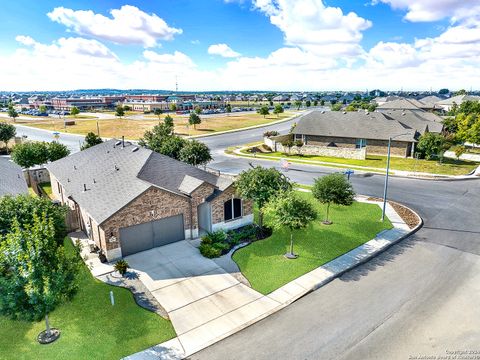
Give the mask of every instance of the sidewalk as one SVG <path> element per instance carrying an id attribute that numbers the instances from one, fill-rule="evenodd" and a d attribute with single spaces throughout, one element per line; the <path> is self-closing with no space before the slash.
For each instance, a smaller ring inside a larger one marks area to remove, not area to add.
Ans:
<path id="1" fill-rule="evenodd" d="M 415 172 L 391 169 L 389 171 L 389 176 L 394 176 L 419 179 L 438 180 L 457 180 L 480 179 L 480 165 L 472 175 L 450 175 L 430 173 L 420 172 Z M 352 169 L 361 171 L 362 172 L 367 172 L 381 174 L 385 175 L 386 170 L 381 168 L 377 168 L 359 165 L 355 165 L 339 163 L 311 160 L 296 159 L 291 162 L 294 163 L 322 166 L 334 168 Z M 241 152 L 249 147 L 243 147 L 233 150 L 234 156 L 274 161 L 279 161 L 286 158 L 277 156 L 264 156 L 261 154 L 252 155 L 243 153 Z"/>
<path id="2" fill-rule="evenodd" d="M 416 228 L 410 229 L 389 203 L 385 213 L 395 227 L 390 230 L 382 231 L 375 238 L 326 264 L 298 278 L 267 295 L 254 300 L 246 305 L 224 314 L 174 339 L 129 356 L 123 359 L 130 360 L 177 359 L 185 358 L 239 331 L 280 310 L 301 297 L 333 280 L 349 270 L 370 259 L 420 228 L 422 224 L 421 219 Z M 375 203 L 381 207 L 383 203 L 368 201 L 366 197 L 360 196 L 356 201 Z"/>

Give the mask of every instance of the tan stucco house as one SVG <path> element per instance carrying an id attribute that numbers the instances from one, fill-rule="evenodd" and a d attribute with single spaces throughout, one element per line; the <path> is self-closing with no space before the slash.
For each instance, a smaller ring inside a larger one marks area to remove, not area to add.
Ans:
<path id="1" fill-rule="evenodd" d="M 56 199 L 70 208 L 69 221 L 86 233 L 105 254 L 109 261 L 142 251 L 177 241 L 194 238 L 208 231 L 237 228 L 253 222 L 252 203 L 237 197 L 235 193 L 234 183 L 231 179 L 208 172 L 128 142 L 113 139 L 49 164 L 47 167 L 50 173 L 52 191 Z"/>

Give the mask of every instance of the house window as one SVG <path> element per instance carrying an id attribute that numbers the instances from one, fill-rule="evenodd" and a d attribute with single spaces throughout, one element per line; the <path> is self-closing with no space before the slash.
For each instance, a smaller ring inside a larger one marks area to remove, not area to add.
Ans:
<path id="1" fill-rule="evenodd" d="M 227 221 L 242 217 L 242 200 L 237 198 L 234 198 L 229 200 L 224 203 L 224 220 Z"/>
<path id="2" fill-rule="evenodd" d="M 359 149 L 366 147 L 366 139 L 357 139 L 356 142 L 356 148 Z"/>

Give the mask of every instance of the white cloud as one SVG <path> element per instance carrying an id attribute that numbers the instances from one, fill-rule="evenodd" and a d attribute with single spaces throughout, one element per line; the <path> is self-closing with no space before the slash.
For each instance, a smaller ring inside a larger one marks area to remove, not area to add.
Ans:
<path id="1" fill-rule="evenodd" d="M 233 58 L 241 56 L 241 54 L 237 52 L 230 48 L 227 44 L 222 43 L 220 44 L 214 44 L 209 46 L 208 50 L 208 54 L 221 56 L 222 57 L 229 58 Z"/>
<path id="2" fill-rule="evenodd" d="M 90 10 L 74 10 L 62 7 L 58 7 L 47 14 L 51 20 L 64 25 L 69 29 L 79 34 L 95 37 L 99 39 L 106 40 L 119 44 L 141 44 L 146 47 L 152 47 L 156 46 L 159 40 L 172 40 L 175 35 L 183 33 L 181 29 L 171 27 L 161 18 L 154 14 L 148 14 L 142 11 L 137 7 L 129 5 L 125 5 L 118 9 L 114 9 L 110 11 L 111 17 L 107 17 L 101 14 L 97 14 Z"/>
<path id="3" fill-rule="evenodd" d="M 269 16 L 271 23 L 279 28 L 284 34 L 286 45 L 298 46 L 303 49 L 327 56 L 353 56 L 361 54 L 363 51 L 359 44 L 362 38 L 362 32 L 372 26 L 371 22 L 352 12 L 344 14 L 341 8 L 325 6 L 322 0 L 253 0 L 254 6 Z"/>
<path id="4" fill-rule="evenodd" d="M 414 22 L 428 22 L 440 20 L 446 18 L 450 18 L 453 22 L 474 17 L 479 17 L 480 8 L 480 4 L 478 0 L 374 0 L 373 4 L 381 2 L 388 4 L 394 9 L 398 9 L 407 10 L 405 17 L 406 20 Z"/>
<path id="5" fill-rule="evenodd" d="M 186 55 L 182 52 L 176 51 L 172 54 L 160 54 L 156 52 L 149 50 L 145 50 L 143 53 L 144 58 L 152 62 L 162 64 L 178 65 L 183 66 L 190 68 L 196 67 L 191 58 Z"/>
<path id="6" fill-rule="evenodd" d="M 368 64 L 372 66 L 387 68 L 400 68 L 420 65 L 421 61 L 416 49 L 412 45 L 404 43 L 386 42 L 381 41 L 370 50 L 368 56 Z"/>

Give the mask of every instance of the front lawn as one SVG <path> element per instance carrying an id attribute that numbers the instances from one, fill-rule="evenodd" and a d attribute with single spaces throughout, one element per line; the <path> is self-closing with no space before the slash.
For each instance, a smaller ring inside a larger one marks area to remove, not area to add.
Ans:
<path id="1" fill-rule="evenodd" d="M 45 322 L 34 322 L 16 321 L 0 316 L 0 359 L 118 359 L 170 339 L 176 336 L 171 323 L 154 313 L 139 307 L 135 302 L 132 294 L 129 290 L 108 285 L 93 278 L 87 268 L 83 266 L 80 275 L 80 289 L 72 301 L 60 306 L 49 315 L 51 326 L 59 328 L 61 332 L 60 338 L 54 343 L 47 345 L 37 344 L 36 337 L 40 331 L 44 330 Z M 115 299 L 115 306 L 110 305 L 109 292 L 113 291 Z M 66 239 L 65 243 L 68 251 L 74 251 L 70 240 Z"/>
<path id="2" fill-rule="evenodd" d="M 39 184 L 39 185 L 47 195 L 51 198 L 53 197 L 52 191 L 51 184 L 50 182 L 46 183 L 43 183 Z"/>
<path id="3" fill-rule="evenodd" d="M 397 170 L 413 172 L 420 172 L 436 174 L 453 175 L 466 175 L 475 169 L 480 163 L 446 158 L 440 163 L 436 160 L 431 160 L 391 157 L 390 168 L 393 170 Z M 367 155 L 366 160 L 349 159 L 341 158 L 310 155 L 303 155 L 301 156 L 295 155 L 295 150 L 292 150 L 292 154 L 290 155 L 279 152 L 262 153 L 257 155 L 258 156 L 285 158 L 293 162 L 297 160 L 305 160 L 351 165 L 352 167 L 359 166 L 385 171 L 387 158 L 386 156 L 376 155 Z M 251 155 L 248 151 L 243 152 Z"/>
<path id="4" fill-rule="evenodd" d="M 314 203 L 319 214 L 319 218 L 303 230 L 294 232 L 294 252 L 299 254 L 299 258 L 294 260 L 285 259 L 283 255 L 289 248 L 290 240 L 289 229 L 275 231 L 271 237 L 258 241 L 238 250 L 234 253 L 233 258 L 243 274 L 250 282 L 253 288 L 263 294 L 267 294 L 273 291 L 298 277 L 326 263 L 372 239 L 382 230 L 392 228 L 390 221 L 380 222 L 381 210 L 379 205 L 354 202 L 352 206 L 344 207 L 332 205 L 330 209 L 330 218 L 334 223 L 328 226 L 320 223 L 325 213 L 325 207 L 314 200 L 311 193 L 299 193 Z"/>

